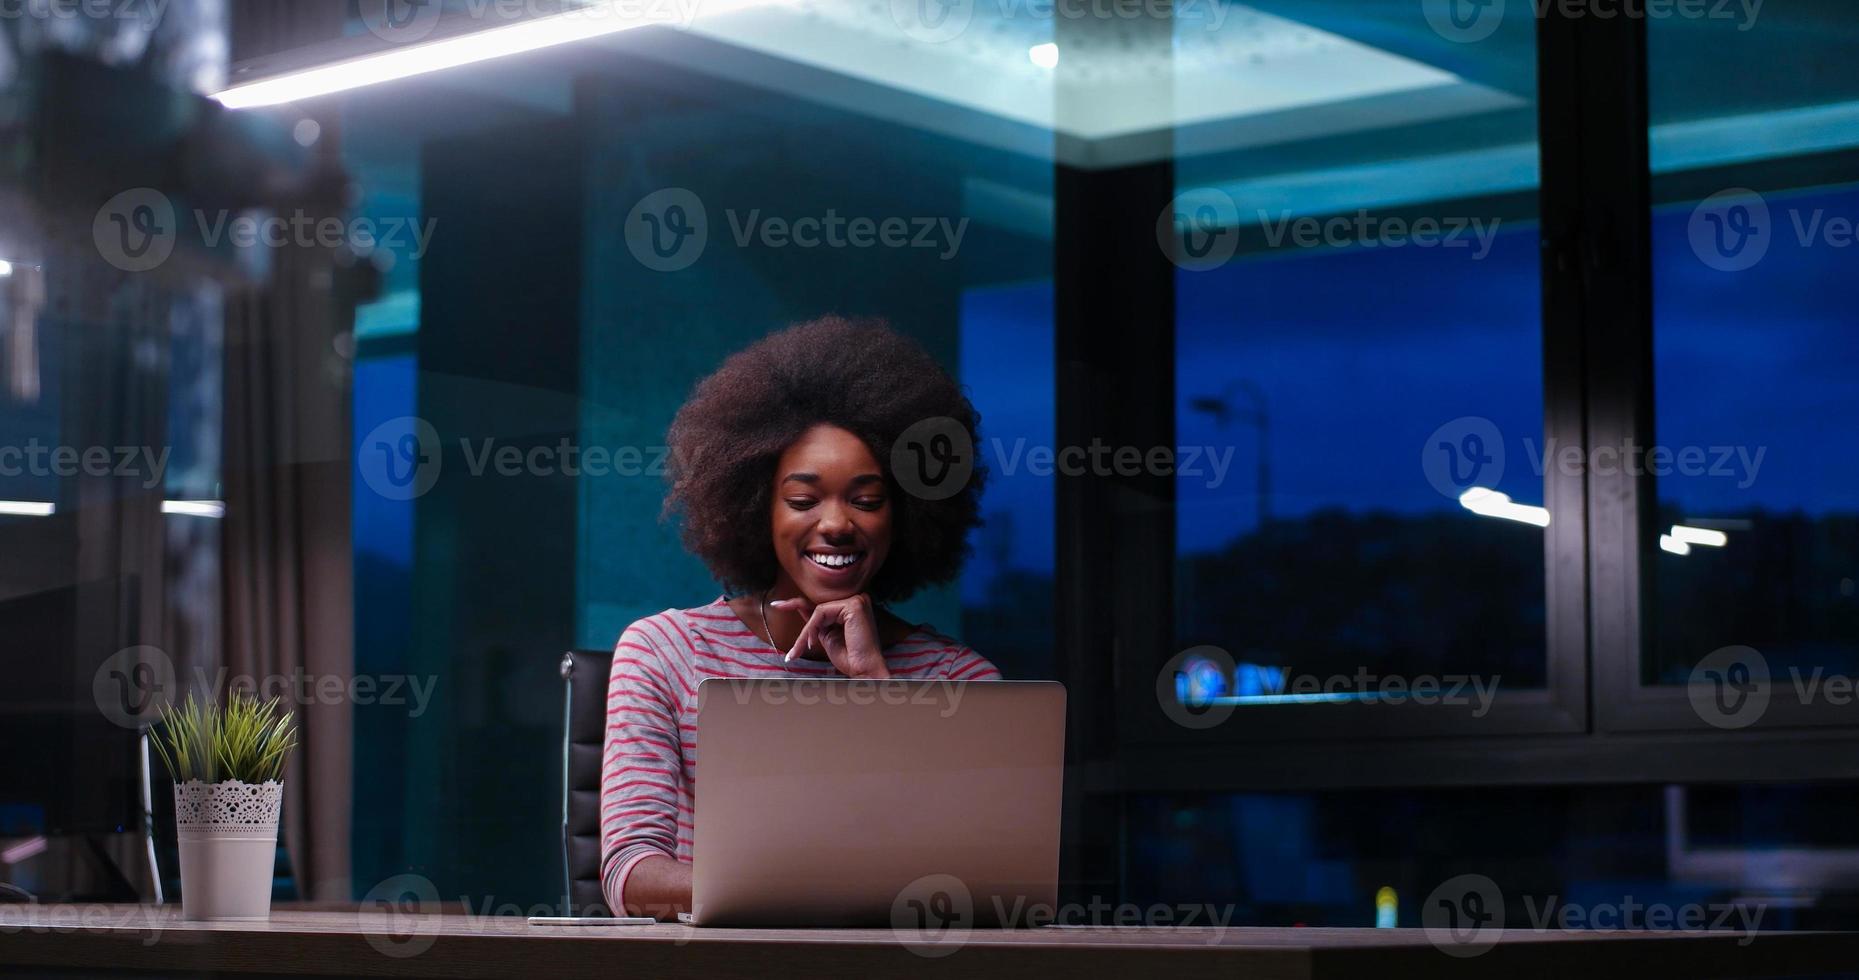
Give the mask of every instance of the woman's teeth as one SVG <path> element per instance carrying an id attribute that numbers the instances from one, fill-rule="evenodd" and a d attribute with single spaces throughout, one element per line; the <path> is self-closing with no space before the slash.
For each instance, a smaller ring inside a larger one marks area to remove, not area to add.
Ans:
<path id="1" fill-rule="evenodd" d="M 809 553 L 807 558 L 824 567 L 837 569 L 846 567 L 856 563 L 862 558 L 862 553 L 856 554 L 831 554 Z"/>

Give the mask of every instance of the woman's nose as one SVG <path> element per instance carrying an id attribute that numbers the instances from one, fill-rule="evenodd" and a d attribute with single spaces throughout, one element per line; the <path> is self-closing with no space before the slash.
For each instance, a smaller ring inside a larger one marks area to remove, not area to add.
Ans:
<path id="1" fill-rule="evenodd" d="M 823 505 L 817 529 L 824 535 L 831 537 L 842 537 L 850 534 L 853 529 L 853 524 L 845 507 L 838 504 L 829 503 Z"/>

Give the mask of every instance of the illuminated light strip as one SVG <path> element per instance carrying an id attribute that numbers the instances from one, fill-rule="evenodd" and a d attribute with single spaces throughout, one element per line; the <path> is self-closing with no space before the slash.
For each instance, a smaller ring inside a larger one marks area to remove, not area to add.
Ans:
<path id="1" fill-rule="evenodd" d="M 48 840 L 43 836 L 35 836 L 6 849 L 0 852 L 0 864 L 17 865 L 48 850 L 49 846 Z"/>
<path id="2" fill-rule="evenodd" d="M 225 504 L 221 501 L 202 501 L 164 500 L 161 506 L 162 513 L 168 514 L 214 518 L 224 518 Z"/>
<path id="3" fill-rule="evenodd" d="M 1349 691 L 1276 694 L 1240 695 L 1219 695 L 1191 699 L 1184 702 L 1193 706 L 1220 705 L 1238 706 L 1255 705 L 1340 703 L 1372 703 L 1384 700 L 1388 695 L 1382 692 L 1370 691 L 1353 692 Z"/>
<path id="4" fill-rule="evenodd" d="M 1516 521 L 1546 528 L 1551 522 L 1551 514 L 1546 508 L 1514 503 L 1508 495 L 1483 487 L 1473 487 L 1462 494 L 1458 501 L 1467 510 L 1477 515 Z"/>
<path id="5" fill-rule="evenodd" d="M 15 516 L 44 517 L 51 516 L 56 512 L 55 504 L 46 502 L 12 501 L 0 500 L 0 515 Z"/>
<path id="6" fill-rule="evenodd" d="M 508 25 L 413 45 L 231 86 L 213 97 L 229 109 L 246 109 L 295 102 L 647 26 L 689 23 L 695 16 L 684 16 L 680 2 L 642 3 L 637 0 L 611 0 L 607 2 Z M 785 0 L 701 0 L 704 17 L 769 5 Z"/>
<path id="7" fill-rule="evenodd" d="M 1691 549 L 1688 543 L 1671 535 L 1661 535 L 1658 541 L 1660 549 L 1670 553 L 1681 556 L 1690 554 Z"/>
<path id="8" fill-rule="evenodd" d="M 1673 525 L 1668 537 L 1683 544 L 1711 547 L 1724 547 L 1728 541 L 1727 533 L 1718 530 L 1679 525 Z"/>

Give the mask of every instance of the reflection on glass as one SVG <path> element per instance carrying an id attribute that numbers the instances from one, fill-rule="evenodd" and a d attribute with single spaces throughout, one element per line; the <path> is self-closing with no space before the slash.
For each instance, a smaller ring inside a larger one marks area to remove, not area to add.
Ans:
<path id="1" fill-rule="evenodd" d="M 1506 688 L 1545 683 L 1543 481 L 1542 367 L 1535 189 L 1538 183 L 1532 36 L 1527 22 L 1469 46 L 1430 30 L 1417 12 L 1284 2 L 1257 16 L 1229 7 L 1254 46 L 1219 92 L 1219 113 L 1176 132 L 1177 436 L 1182 447 L 1202 447 L 1207 466 L 1177 475 L 1177 645 L 1219 645 L 1236 661 L 1230 702 L 1253 704 L 1392 702 L 1409 683 L 1472 676 Z M 1190 58 L 1177 67 L 1177 92 L 1187 99 L 1209 98 L 1198 72 L 1212 70 Z"/>
<path id="2" fill-rule="evenodd" d="M 1675 18 L 1649 23 L 1654 266 L 1654 446 L 1644 448 L 1643 467 L 1657 488 L 1656 543 L 1643 560 L 1652 585 L 1649 644 L 1640 671 L 1644 683 L 1684 684 L 1699 661 L 1726 645 L 1752 646 L 1776 678 L 1850 675 L 1859 670 L 1859 440 L 1848 422 L 1859 409 L 1851 379 L 1859 357 L 1859 313 L 1837 288 L 1850 273 L 1859 203 L 1852 152 L 1859 142 L 1859 67 L 1850 56 L 1851 12 L 1841 5 L 1808 3 L 1763 7 L 1755 22 L 1741 25 L 1711 18 Z M 1723 73 L 1720 58 L 1733 56 L 1746 70 Z"/>

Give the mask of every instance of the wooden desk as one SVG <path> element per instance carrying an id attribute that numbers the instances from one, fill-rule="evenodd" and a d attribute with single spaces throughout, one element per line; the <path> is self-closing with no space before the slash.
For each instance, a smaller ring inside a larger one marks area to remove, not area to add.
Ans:
<path id="1" fill-rule="evenodd" d="M 1702 934 L 1506 932 L 1496 945 L 1474 957 L 1454 957 L 1433 947 L 1422 930 L 1240 928 L 976 930 L 956 942 L 907 947 L 889 930 L 703 930 L 679 925 L 531 928 L 521 918 L 444 915 L 390 917 L 382 912 L 276 911 L 266 924 L 183 923 L 175 906 L 0 906 L 0 974 L 7 977 L 192 976 L 531 978 L 550 980 L 699 977 L 703 978 L 1040 977 L 1189 980 L 1193 978 L 1436 978 L 1471 977 L 1644 978 L 1814 976 L 1859 969 L 1859 933 Z"/>

